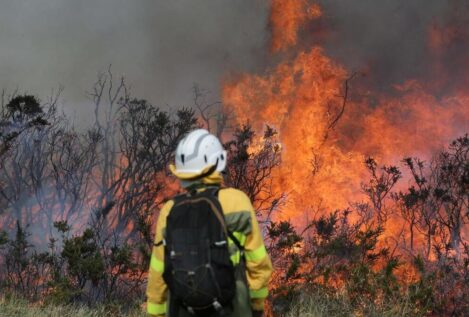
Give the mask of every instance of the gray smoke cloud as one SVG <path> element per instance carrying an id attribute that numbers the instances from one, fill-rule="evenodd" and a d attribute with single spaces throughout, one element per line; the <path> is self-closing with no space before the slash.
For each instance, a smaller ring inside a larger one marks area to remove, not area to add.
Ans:
<path id="1" fill-rule="evenodd" d="M 105 71 L 110 63 L 116 76 L 124 75 L 132 86 L 132 95 L 148 100 L 158 106 L 187 106 L 192 104 L 192 87 L 195 82 L 212 92 L 214 100 L 219 98 L 219 90 L 223 77 L 231 72 L 260 72 L 271 63 L 278 63 L 278 56 L 269 59 L 269 0 L 170 0 L 135 1 L 113 0 L 20 0 L 16 1 L 0 0 L 0 88 L 11 91 L 17 88 L 44 98 L 60 85 L 65 86 L 62 101 L 68 114 L 77 114 L 77 120 L 86 120 L 92 106 L 85 95 L 96 79 L 97 73 Z M 468 29 L 469 4 L 460 0 L 391 0 L 318 0 L 325 15 L 304 28 L 300 35 L 300 45 L 322 44 L 329 55 L 343 64 L 349 70 L 371 69 L 366 85 L 379 91 L 410 78 L 433 76 L 429 65 L 432 57 L 427 45 L 429 27 L 433 22 L 442 25 L 452 23 Z M 456 81 L 464 76 L 461 65 L 469 48 L 467 32 L 445 53 L 444 66 Z"/>
<path id="2" fill-rule="evenodd" d="M 65 87 L 62 100 L 67 113 L 76 114 L 78 120 L 86 120 L 91 106 L 86 96 L 97 77 L 97 73 L 105 71 L 111 63 L 114 76 L 124 75 L 132 86 L 133 96 L 146 99 L 158 106 L 187 106 L 192 104 L 192 87 L 195 82 L 212 92 L 214 100 L 219 98 L 219 85 L 225 73 L 231 70 L 244 71 L 254 71 L 262 62 L 268 40 L 268 2 L 261 0 L 207 0 L 199 1 L 167 0 L 137 1 L 115 0 L 22 0 L 16 1 L 0 0 L 0 89 L 26 91 L 44 98 L 60 85 Z"/>
<path id="3" fill-rule="evenodd" d="M 305 35 L 305 42 L 310 43 L 315 41 L 324 45 L 328 54 L 340 61 L 350 70 L 357 70 L 368 69 L 370 73 L 368 86 L 378 90 L 387 90 L 394 84 L 413 78 L 420 79 L 430 79 L 435 75 L 432 63 L 435 58 L 439 58 L 443 68 L 449 73 L 454 80 L 462 79 L 463 61 L 467 59 L 467 53 L 469 49 L 469 25 L 468 21 L 469 5 L 468 1 L 454 0 L 445 1 L 435 0 L 387 0 L 383 1 L 365 0 L 318 0 L 324 11 L 324 17 L 318 22 L 312 23 L 305 32 L 310 32 L 311 36 Z M 452 26 L 457 30 L 452 41 L 441 55 L 436 57 L 429 48 L 430 29 L 433 24 L 439 27 Z M 322 32 L 326 32 L 325 36 L 315 37 Z"/>

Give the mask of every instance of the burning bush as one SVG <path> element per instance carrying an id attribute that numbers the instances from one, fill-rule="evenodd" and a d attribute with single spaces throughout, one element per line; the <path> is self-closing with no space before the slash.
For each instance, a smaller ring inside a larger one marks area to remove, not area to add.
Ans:
<path id="1" fill-rule="evenodd" d="M 288 221 L 272 222 L 268 228 L 270 251 L 278 269 L 274 275 L 273 310 L 278 313 L 284 313 L 290 310 L 292 301 L 298 300 L 302 303 L 309 298 L 339 298 L 346 303 L 347 314 L 360 315 L 383 315 L 387 314 L 409 316 L 443 315 L 464 316 L 469 312 L 469 283 L 469 250 L 467 242 L 462 236 L 466 233 L 469 220 L 467 195 L 468 185 L 466 177 L 469 170 L 469 145 L 467 135 L 453 141 L 448 149 L 435 156 L 429 169 L 425 170 L 425 164 L 420 160 L 407 159 L 403 161 L 410 172 L 413 182 L 407 190 L 392 191 L 402 176 L 398 167 L 383 167 L 381 175 L 375 161 L 369 157 L 365 162 L 371 176 L 370 182 L 362 186 L 370 201 L 354 204 L 353 208 L 318 216 L 306 224 L 300 232 Z M 397 236 L 386 229 L 388 221 L 401 222 L 403 219 L 405 224 Z M 420 228 L 416 230 L 427 244 L 415 246 L 416 233 L 412 233 L 412 225 Z"/>
<path id="2" fill-rule="evenodd" d="M 178 189 L 165 172 L 178 139 L 197 124 L 195 113 L 184 108 L 172 115 L 153 106 L 144 100 L 133 99 L 125 93 L 123 81 L 104 106 L 102 92 L 110 79 L 101 76 L 95 89 L 96 122 L 88 131 L 78 132 L 69 127 L 66 118 L 59 116 L 54 103 L 42 105 L 33 112 L 18 113 L 29 107 L 15 107 L 15 117 L 3 110 L 2 125 L 2 146 L 0 182 L 3 230 L 0 235 L 1 287 L 3 291 L 46 303 L 126 303 L 142 301 L 155 214 L 160 203 Z M 281 137 L 273 127 L 266 126 L 262 135 L 257 135 L 250 124 L 235 128 L 232 137 L 219 130 L 225 139 L 230 161 L 225 184 L 244 190 L 254 202 L 276 270 L 273 278 L 270 310 L 275 316 L 305 310 L 291 306 L 292 302 L 305 304 L 320 299 L 330 312 L 337 311 L 337 306 L 350 313 L 362 315 L 399 314 L 411 316 L 438 315 L 463 315 L 468 313 L 469 249 L 467 244 L 469 152 L 468 135 L 458 138 L 426 164 L 418 158 L 404 158 L 403 169 L 396 166 L 379 166 L 375 159 L 368 157 L 362 161 L 370 180 L 360 182 L 365 199 L 350 203 L 347 209 L 330 212 L 324 207 L 311 205 L 304 214 L 314 216 L 308 220 L 291 219 L 290 208 L 298 208 L 304 204 L 292 205 L 290 198 L 299 195 L 290 188 L 278 186 L 285 170 Z M 310 169 L 317 172 L 321 165 L 313 164 Z M 13 124 L 20 132 L 11 134 Z M 400 184 L 406 178 L 409 185 Z"/>

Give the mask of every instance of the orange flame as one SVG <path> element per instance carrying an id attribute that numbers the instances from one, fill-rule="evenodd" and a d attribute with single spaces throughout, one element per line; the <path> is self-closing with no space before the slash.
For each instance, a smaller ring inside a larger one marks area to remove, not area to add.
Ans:
<path id="1" fill-rule="evenodd" d="M 296 44 L 298 37 L 297 33 L 301 26 L 308 20 L 318 18 L 322 15 L 322 10 L 317 4 L 309 5 L 307 1 L 303 0 L 271 0 L 271 8 L 270 21 L 272 29 L 272 43 L 271 48 L 273 52 L 284 50 L 287 48 Z"/>
<path id="2" fill-rule="evenodd" d="M 235 112 L 238 123 L 250 122 L 257 131 L 261 131 L 266 123 L 278 129 L 283 151 L 282 164 L 274 176 L 277 190 L 288 194 L 288 202 L 283 216 L 301 221 L 308 217 L 308 210 L 321 206 L 328 210 L 345 208 L 352 202 L 360 201 L 364 198 L 359 184 L 368 177 L 363 164 L 365 157 L 371 155 L 384 164 L 396 164 L 405 156 L 426 156 L 469 129 L 469 94 L 465 92 L 437 96 L 428 90 L 430 85 L 410 79 L 394 87 L 393 95 L 375 94 L 367 88 L 360 87 L 359 95 L 351 88 L 355 95 L 346 101 L 344 112 L 337 124 L 332 124 L 340 115 L 345 92 L 344 85 L 349 75 L 346 69 L 327 55 L 320 46 L 306 50 L 297 48 L 297 54 L 284 60 L 262 74 L 241 74 L 235 79 L 228 80 L 223 84 L 222 97 L 225 107 Z M 272 25 L 272 53 L 294 47 L 297 42 L 299 30 L 307 21 L 321 16 L 321 10 L 318 6 L 308 7 L 305 1 L 282 1 L 272 0 L 272 11 L 270 21 Z M 437 38 L 430 42 L 435 46 L 444 45 L 444 41 Z"/>

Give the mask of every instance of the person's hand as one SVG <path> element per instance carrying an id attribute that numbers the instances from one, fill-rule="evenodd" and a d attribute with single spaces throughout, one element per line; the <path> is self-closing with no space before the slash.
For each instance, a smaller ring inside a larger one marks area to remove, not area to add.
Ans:
<path id="1" fill-rule="evenodd" d="M 259 311 L 253 310 L 252 315 L 252 317 L 263 317 L 263 311 Z"/>

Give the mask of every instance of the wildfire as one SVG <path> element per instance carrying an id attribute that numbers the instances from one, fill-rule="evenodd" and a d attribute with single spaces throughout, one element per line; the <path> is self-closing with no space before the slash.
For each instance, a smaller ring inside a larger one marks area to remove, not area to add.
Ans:
<path id="1" fill-rule="evenodd" d="M 379 165 L 399 165 L 404 157 L 420 157 L 428 161 L 432 154 L 440 150 L 452 140 L 469 131 L 469 91 L 451 83 L 450 76 L 444 66 L 445 48 L 459 38 L 459 34 L 453 26 L 442 27 L 433 23 L 428 29 L 428 48 L 433 52 L 432 65 L 428 73 L 434 76 L 424 81 L 408 77 L 393 85 L 391 93 L 376 92 L 373 87 L 360 81 L 364 72 L 354 73 L 329 56 L 321 46 L 306 47 L 304 43 L 298 44 L 301 28 L 313 19 L 320 19 L 322 12 L 318 6 L 308 6 L 306 1 L 299 0 L 283 1 L 272 0 L 271 24 L 272 30 L 271 52 L 279 62 L 259 74 L 240 74 L 224 82 L 222 93 L 223 103 L 229 112 L 235 112 L 238 125 L 249 122 L 260 136 L 266 124 L 275 128 L 282 147 L 282 157 L 280 166 L 274 170 L 272 178 L 274 191 L 286 194 L 286 199 L 276 220 L 290 220 L 298 227 L 303 228 L 315 217 L 335 210 L 353 207 L 357 203 L 367 201 L 362 185 L 370 179 L 370 175 L 364 163 L 367 157 L 374 157 Z M 407 257 L 405 246 L 411 244 L 416 254 L 427 254 L 427 259 L 435 261 L 435 254 L 428 254 L 425 250 L 429 245 L 422 234 L 411 234 L 404 219 L 396 211 L 384 225 L 384 231 L 378 243 L 380 247 L 404 246 L 392 252 Z M 400 265 L 394 273 L 405 285 L 419 280 L 420 273 L 413 265 Z M 406 190 L 407 183 L 404 179 L 394 190 Z M 469 231 L 467 226 L 460 231 L 463 237 L 468 236 Z M 464 83 L 469 77 L 469 68 L 465 75 L 459 77 Z M 345 281 L 335 280 L 335 286 L 339 287 Z M 255 154 L 258 149 L 254 146 L 250 152 Z M 300 247 L 293 252 L 302 252 Z M 351 214 L 351 221 L 357 215 Z M 384 263 L 375 263 L 379 267 Z"/>
<path id="2" fill-rule="evenodd" d="M 274 177 L 277 190 L 288 194 L 288 202 L 282 215 L 300 222 L 307 218 L 312 206 L 323 206 L 327 211 L 347 207 L 351 202 L 362 201 L 363 195 L 360 185 L 368 177 L 363 163 L 366 156 L 373 156 L 382 164 L 397 164 L 406 156 L 428 156 L 432 152 L 469 129 L 469 94 L 464 91 L 441 95 L 432 91 L 439 79 L 426 82 L 410 79 L 395 85 L 391 94 L 375 93 L 368 87 L 354 86 L 354 81 L 359 82 L 360 73 L 352 81 L 350 71 L 327 55 L 321 47 L 305 48 L 297 43 L 301 28 L 310 20 L 320 18 L 322 14 L 321 8 L 301 0 L 279 1 L 273 0 L 270 19 L 272 30 L 272 54 L 279 54 L 288 47 L 295 54 L 286 54 L 283 60 L 261 74 L 242 74 L 224 83 L 222 94 L 225 107 L 235 112 L 238 123 L 250 122 L 257 131 L 261 131 L 265 123 L 275 127 L 279 133 L 283 151 L 282 162 Z M 455 37 L 452 29 L 443 31 L 431 25 L 429 47 L 440 49 Z M 352 85 L 351 92 L 347 97 L 346 84 Z M 352 89 L 358 87 L 359 92 Z"/>

